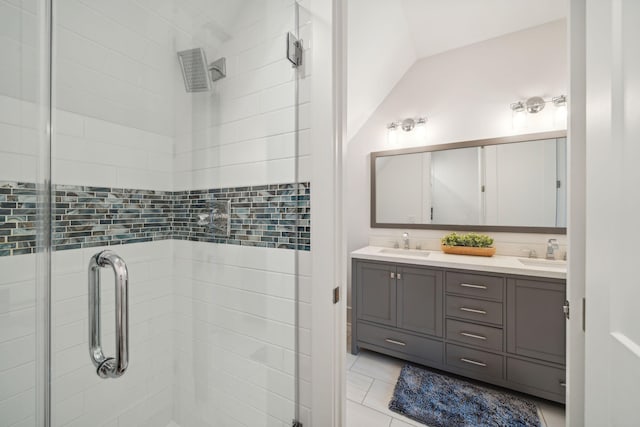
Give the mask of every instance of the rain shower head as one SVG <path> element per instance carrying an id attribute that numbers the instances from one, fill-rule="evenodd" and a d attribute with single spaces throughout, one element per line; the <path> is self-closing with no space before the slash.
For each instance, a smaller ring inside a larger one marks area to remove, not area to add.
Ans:
<path id="1" fill-rule="evenodd" d="M 177 53 L 181 67 L 185 85 L 186 92 L 198 92 L 210 90 L 210 81 L 208 76 L 206 55 L 202 48 L 194 48 L 196 49 L 185 50 Z"/>
<path id="2" fill-rule="evenodd" d="M 211 90 L 211 82 L 216 81 L 226 76 L 226 62 L 225 58 L 221 58 L 208 65 L 205 52 L 201 47 L 177 52 L 185 84 L 185 88 L 187 92 L 201 92 Z"/>

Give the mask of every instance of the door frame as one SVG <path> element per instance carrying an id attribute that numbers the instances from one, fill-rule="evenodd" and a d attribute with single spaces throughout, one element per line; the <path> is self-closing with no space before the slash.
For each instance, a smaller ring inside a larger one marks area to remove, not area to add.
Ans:
<path id="1" fill-rule="evenodd" d="M 339 288 L 340 300 L 336 307 L 334 330 L 334 346 L 336 350 L 336 370 L 333 374 L 335 398 L 334 405 L 336 409 L 333 425 L 337 427 L 346 426 L 346 370 L 347 332 L 348 257 L 347 248 L 347 234 L 343 227 L 346 222 L 344 183 L 344 166 L 343 161 L 346 157 L 347 122 L 347 46 L 348 0 L 333 0 L 333 29 L 332 33 L 333 61 L 334 133 L 334 157 L 336 164 L 336 184 L 335 188 L 336 206 L 334 214 L 336 219 L 336 248 L 335 252 L 336 274 L 336 283 Z"/>
<path id="2" fill-rule="evenodd" d="M 297 0 L 304 16 L 311 24 L 312 30 L 309 34 L 311 50 L 305 52 L 303 63 L 311 64 L 313 75 L 310 87 L 312 104 L 311 125 L 311 140 L 312 162 L 304 167 L 310 167 L 313 196 L 311 206 L 312 228 L 311 285 L 311 390 L 308 390 L 311 407 L 310 423 L 314 426 L 344 426 L 346 390 L 344 371 L 346 346 L 345 317 L 345 301 L 343 297 L 337 305 L 333 303 L 334 287 L 339 287 L 341 297 L 347 294 L 342 272 L 346 248 L 343 244 L 342 219 L 342 145 L 344 128 L 343 113 L 345 107 L 342 49 L 346 40 L 342 32 L 347 0 Z"/>
<path id="3" fill-rule="evenodd" d="M 567 384 L 566 425 L 572 427 L 584 426 L 585 402 L 585 336 L 583 327 L 585 287 L 585 259 L 586 153 L 586 43 L 586 0 L 568 0 L 568 24 L 567 33 L 569 62 L 568 131 L 569 202 L 568 207 L 568 248 L 567 296 L 571 309 L 571 315 L 567 325 Z M 336 229 L 336 241 L 338 246 L 336 264 L 343 303 L 336 310 L 334 327 L 335 335 L 334 345 L 340 356 L 333 373 L 335 393 L 333 405 L 338 413 L 334 420 L 333 426 L 346 426 L 346 373 L 344 369 L 346 357 L 346 333 L 347 309 L 346 304 L 348 256 L 347 252 L 346 233 L 342 228 L 347 214 L 344 210 L 343 177 L 343 160 L 346 149 L 347 69 L 348 0 L 333 0 L 333 45 L 334 143 L 336 153 L 342 153 L 335 158 L 337 191 L 336 210 L 339 225 Z"/>
<path id="4" fill-rule="evenodd" d="M 586 62 L 586 0 L 570 0 L 568 18 L 569 69 L 568 118 L 568 237 L 568 246 L 567 297 L 570 307 L 570 317 L 567 323 L 567 358 L 566 362 L 567 376 L 566 426 L 585 426 L 585 337 L 583 321 L 585 317 L 584 308 L 586 273 L 586 241 L 585 237 L 586 227 Z"/>

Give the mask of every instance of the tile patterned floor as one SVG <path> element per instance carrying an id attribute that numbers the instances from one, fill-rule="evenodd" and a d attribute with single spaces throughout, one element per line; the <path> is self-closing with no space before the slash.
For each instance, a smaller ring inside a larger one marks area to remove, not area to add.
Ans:
<path id="1" fill-rule="evenodd" d="M 392 396 L 395 385 L 404 361 L 373 352 L 362 350 L 358 356 L 348 353 L 346 361 L 347 373 L 347 427 L 424 427 L 424 425 L 390 411 L 387 406 Z M 540 418 L 546 427 L 564 427 L 565 412 L 564 406 L 541 400 L 533 399 L 538 406 Z"/>

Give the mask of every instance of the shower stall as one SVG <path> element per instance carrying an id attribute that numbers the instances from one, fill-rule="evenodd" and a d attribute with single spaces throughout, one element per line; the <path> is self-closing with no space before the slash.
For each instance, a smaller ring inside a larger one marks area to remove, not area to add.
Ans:
<path id="1" fill-rule="evenodd" d="M 310 409 L 310 175 L 299 161 L 309 158 L 309 77 L 305 72 L 303 35 L 311 31 L 302 6 L 292 0 L 0 0 L 0 385 L 0 427 L 55 426 L 183 426 L 290 426 L 308 422 Z"/>

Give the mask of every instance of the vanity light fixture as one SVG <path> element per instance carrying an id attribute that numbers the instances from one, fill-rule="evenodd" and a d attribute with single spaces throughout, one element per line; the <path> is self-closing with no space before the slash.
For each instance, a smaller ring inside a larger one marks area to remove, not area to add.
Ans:
<path id="1" fill-rule="evenodd" d="M 525 111 L 525 106 L 523 102 L 521 101 L 520 101 L 510 104 L 510 107 L 512 111 L 517 113 L 521 113 Z"/>
<path id="2" fill-rule="evenodd" d="M 561 95 L 552 98 L 552 104 L 553 102 L 554 106 L 559 107 L 566 106 L 567 104 L 567 99 L 565 95 Z"/>
<path id="3" fill-rule="evenodd" d="M 421 126 L 425 125 L 427 121 L 427 117 L 419 117 L 415 118 L 406 118 L 406 119 L 390 123 L 386 126 L 389 131 L 395 131 L 400 128 L 406 132 L 410 132 L 417 126 Z"/>
<path id="4" fill-rule="evenodd" d="M 515 113 L 520 113 L 527 112 L 532 114 L 536 114 L 542 111 L 545 107 L 547 103 L 552 103 L 554 106 L 559 107 L 566 106 L 567 102 L 567 99 L 565 95 L 561 95 L 554 97 L 550 100 L 546 100 L 541 97 L 531 97 L 524 101 L 518 101 L 510 104 L 510 109 Z"/>

